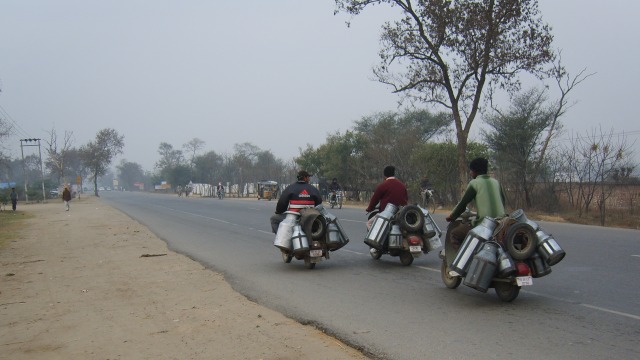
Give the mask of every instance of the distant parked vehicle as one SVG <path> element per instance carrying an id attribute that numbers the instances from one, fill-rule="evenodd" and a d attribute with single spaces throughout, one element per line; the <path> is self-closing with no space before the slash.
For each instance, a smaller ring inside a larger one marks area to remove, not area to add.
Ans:
<path id="1" fill-rule="evenodd" d="M 266 199 L 269 201 L 273 199 L 277 199 L 278 193 L 278 183 L 275 181 L 266 180 L 262 180 L 257 183 L 257 196 L 258 200 L 262 199 Z"/>

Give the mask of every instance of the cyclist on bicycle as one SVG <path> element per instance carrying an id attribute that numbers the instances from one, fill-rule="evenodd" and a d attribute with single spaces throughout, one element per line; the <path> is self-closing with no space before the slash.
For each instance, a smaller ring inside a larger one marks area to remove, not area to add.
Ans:
<path id="1" fill-rule="evenodd" d="M 420 183 L 420 190 L 421 188 L 420 194 L 425 205 L 425 207 L 432 195 L 434 190 L 428 178 L 429 177 L 423 177 Z"/>

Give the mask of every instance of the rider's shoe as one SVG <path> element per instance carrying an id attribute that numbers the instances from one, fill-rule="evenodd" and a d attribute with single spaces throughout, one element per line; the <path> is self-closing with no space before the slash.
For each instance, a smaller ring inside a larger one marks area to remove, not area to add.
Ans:
<path id="1" fill-rule="evenodd" d="M 445 259 L 445 249 L 442 249 L 439 254 L 439 258 L 441 259 Z"/>

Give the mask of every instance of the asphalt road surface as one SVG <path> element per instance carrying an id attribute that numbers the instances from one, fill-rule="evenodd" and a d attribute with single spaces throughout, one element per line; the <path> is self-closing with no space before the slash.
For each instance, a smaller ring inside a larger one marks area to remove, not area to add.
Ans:
<path id="1" fill-rule="evenodd" d="M 283 262 L 279 250 L 274 246 L 269 219 L 275 208 L 275 202 L 255 199 L 180 198 L 176 195 L 124 192 L 101 192 L 102 199 L 148 227 L 168 244 L 170 249 L 184 254 L 212 269 L 223 273 L 233 288 L 253 300 L 303 323 L 310 323 L 377 358 L 394 359 L 640 359 L 640 231 L 544 222 L 538 222 L 544 231 L 553 235 L 568 255 L 546 277 L 534 279 L 533 286 L 523 287 L 518 298 L 511 303 L 500 302 L 491 288 L 486 294 L 462 285 L 454 290 L 446 288 L 440 278 L 440 260 L 436 251 L 415 259 L 411 266 L 401 266 L 399 258 L 385 255 L 379 260 L 372 260 L 364 243 L 366 217 L 363 208 L 330 209 L 339 219 L 351 241 L 348 245 L 330 254 L 331 258 L 318 264 L 313 270 L 305 268 L 303 261 Z M 446 228 L 443 214 L 436 214 L 435 219 L 442 229 Z"/>

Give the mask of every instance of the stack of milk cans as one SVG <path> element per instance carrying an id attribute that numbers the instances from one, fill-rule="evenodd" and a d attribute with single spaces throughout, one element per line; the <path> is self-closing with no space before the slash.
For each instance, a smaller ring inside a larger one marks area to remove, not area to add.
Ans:
<path id="1" fill-rule="evenodd" d="M 464 284 L 482 292 L 486 292 L 495 278 L 507 279 L 519 276 L 529 276 L 536 278 L 548 275 L 551 271 L 551 267 L 561 261 L 566 254 L 553 237 L 542 230 L 537 223 L 530 220 L 525 216 L 524 211 L 520 209 L 515 211 L 507 217 L 498 220 L 486 216 L 478 225 L 471 229 L 462 244 L 450 268 L 453 275 L 458 275 L 464 277 Z M 508 226 L 505 233 L 504 226 Z"/>

